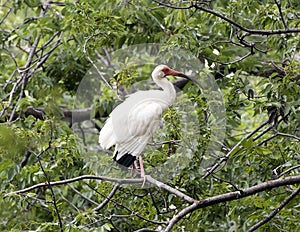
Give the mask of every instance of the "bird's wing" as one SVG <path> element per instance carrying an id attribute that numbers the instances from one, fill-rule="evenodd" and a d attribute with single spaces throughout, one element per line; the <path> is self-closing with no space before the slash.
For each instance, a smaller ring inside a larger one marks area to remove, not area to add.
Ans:
<path id="1" fill-rule="evenodd" d="M 149 100 L 145 100 L 139 103 L 134 107 L 130 111 L 128 115 L 128 127 L 130 135 L 134 137 L 138 136 L 151 135 L 157 130 L 156 125 L 160 122 L 162 113 L 164 109 L 161 103 L 157 101 L 150 99 Z"/>
<path id="2" fill-rule="evenodd" d="M 108 149 L 115 144 L 114 158 L 117 162 L 123 165 L 123 161 L 126 162 L 127 167 L 136 157 L 141 154 L 149 139 L 154 133 L 158 127 L 160 122 L 162 113 L 169 105 L 168 101 L 166 101 L 166 97 L 161 90 L 152 90 L 150 91 L 140 91 L 131 95 L 122 103 L 115 108 L 110 115 L 109 119 L 106 122 L 100 133 L 99 142 L 102 148 Z"/>
<path id="3" fill-rule="evenodd" d="M 116 144 L 116 139 L 114 134 L 114 130 L 112 121 L 112 117 L 109 117 L 105 123 L 104 127 L 101 130 L 99 136 L 99 140 L 100 146 L 104 149 L 108 149 L 112 146 Z"/>
<path id="4" fill-rule="evenodd" d="M 146 145 L 149 139 L 154 133 L 159 125 L 161 118 L 163 108 L 161 104 L 152 100 L 145 100 L 138 103 L 128 111 L 127 118 L 123 118 L 123 124 L 120 129 L 116 131 L 117 145 L 115 151 L 118 153 L 116 159 L 117 160 L 127 153 L 133 156 L 138 156 L 142 151 Z"/>

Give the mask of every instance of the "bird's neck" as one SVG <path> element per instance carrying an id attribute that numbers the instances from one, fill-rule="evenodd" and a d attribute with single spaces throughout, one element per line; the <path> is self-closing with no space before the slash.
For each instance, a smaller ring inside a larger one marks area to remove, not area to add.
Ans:
<path id="1" fill-rule="evenodd" d="M 173 84 L 165 78 L 163 78 L 158 80 L 154 79 L 155 83 L 162 89 L 166 96 L 166 99 L 163 100 L 166 100 L 168 103 L 168 105 L 172 105 L 176 97 L 176 91 Z"/>

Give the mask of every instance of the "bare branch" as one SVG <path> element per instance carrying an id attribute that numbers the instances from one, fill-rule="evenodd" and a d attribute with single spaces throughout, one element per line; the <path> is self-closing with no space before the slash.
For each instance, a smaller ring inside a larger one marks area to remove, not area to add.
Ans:
<path id="1" fill-rule="evenodd" d="M 51 182 L 48 184 L 52 186 L 57 186 L 66 184 L 83 180 L 88 179 L 108 181 L 110 182 L 119 183 L 120 185 L 125 184 L 130 184 L 143 183 L 144 179 L 143 178 L 135 179 L 125 179 L 113 178 L 105 176 L 104 176 L 85 175 L 81 176 L 69 179 L 59 181 Z M 21 194 L 32 191 L 32 190 L 40 188 L 46 187 L 49 185 L 46 183 L 40 183 L 23 189 L 13 192 L 9 193 L 4 196 L 7 196 L 17 194 Z"/>
<path id="2" fill-rule="evenodd" d="M 287 137 L 297 140 L 299 140 L 300 142 L 300 137 L 298 137 L 294 135 L 280 132 L 275 132 L 276 135 Z"/>
<path id="3" fill-rule="evenodd" d="M 300 187 L 295 190 L 294 190 L 292 194 L 288 197 L 275 209 L 267 216 L 261 221 L 249 228 L 250 229 L 246 232 L 252 232 L 256 230 L 260 227 L 268 222 L 277 215 L 280 211 L 281 210 L 292 200 L 298 195 L 299 195 L 300 191 Z"/>
<path id="4" fill-rule="evenodd" d="M 219 160 L 219 162 L 215 163 L 212 167 L 208 168 L 207 173 L 201 178 L 205 179 L 206 178 L 218 168 L 223 162 L 227 161 L 230 156 L 234 154 L 240 150 L 240 148 L 239 148 L 243 141 L 244 141 L 250 138 L 261 129 L 268 124 L 269 121 L 266 121 L 263 123 L 255 129 L 250 133 L 248 134 L 237 143 L 226 155 Z"/>
<path id="5" fill-rule="evenodd" d="M 277 6 L 281 19 L 282 22 L 284 27 L 286 28 L 284 29 L 288 29 L 289 28 L 284 18 L 282 11 L 281 4 L 282 0 L 277 1 L 279 0 L 274 0 L 274 1 Z"/>
<path id="6" fill-rule="evenodd" d="M 155 179 L 148 175 L 146 175 L 146 181 L 147 181 L 163 189 L 164 189 L 169 192 L 177 196 L 182 199 L 191 204 L 195 202 L 197 202 L 198 201 L 190 197 L 176 189 Z"/>
<path id="7" fill-rule="evenodd" d="M 235 200 L 249 196 L 263 191 L 282 186 L 294 184 L 299 184 L 300 182 L 300 176 L 291 176 L 286 178 L 273 180 L 262 183 L 243 190 L 232 192 L 227 193 L 215 196 L 196 202 L 189 206 L 185 208 L 177 214 L 173 216 L 173 217 L 169 222 L 168 226 L 166 227 L 164 231 L 166 232 L 170 231 L 177 222 L 182 218 L 188 214 L 200 208 L 205 208 L 205 207 L 225 202 Z M 295 195 L 293 195 L 295 192 L 290 196 Z M 295 194 L 296 195 L 299 193 Z"/>
<path id="8" fill-rule="evenodd" d="M 103 202 L 93 209 L 93 210 L 98 211 L 104 207 L 104 206 L 108 204 L 108 203 L 120 187 L 120 184 L 118 183 L 116 183 L 113 188 L 111 192 L 106 198 Z"/>
<path id="9" fill-rule="evenodd" d="M 48 187 L 49 188 L 51 193 L 52 203 L 53 205 L 57 216 L 60 229 L 61 232 L 63 232 L 63 226 L 60 214 L 57 206 L 56 199 L 54 192 L 52 188 L 52 185 L 50 184 L 50 180 L 42 164 L 41 159 L 41 155 L 51 148 L 52 134 L 52 129 L 51 131 L 51 138 L 49 142 L 48 147 L 40 152 L 38 155 L 34 153 L 36 156 L 38 160 L 39 165 L 46 179 L 46 183 Z"/>
<path id="10" fill-rule="evenodd" d="M 174 9 L 179 9 L 179 10 L 195 8 L 202 11 L 206 12 L 224 20 L 240 30 L 249 33 L 244 35 L 247 36 L 251 34 L 252 35 L 266 35 L 285 34 L 296 33 L 300 33 L 300 28 L 288 28 L 288 27 L 284 29 L 264 30 L 252 29 L 247 28 L 236 22 L 232 19 L 226 16 L 211 9 L 209 9 L 200 5 L 195 2 L 191 1 L 191 4 L 184 7 L 172 5 L 156 0 L 152 0 L 162 6 L 163 6 Z"/>

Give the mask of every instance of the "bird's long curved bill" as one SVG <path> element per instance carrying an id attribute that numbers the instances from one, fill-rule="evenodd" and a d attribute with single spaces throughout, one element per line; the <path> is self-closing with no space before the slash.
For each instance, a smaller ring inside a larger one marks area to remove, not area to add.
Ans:
<path id="1" fill-rule="evenodd" d="M 171 69 L 169 69 L 167 74 L 170 75 L 182 77 L 192 81 L 195 84 L 201 89 L 203 89 L 201 85 L 197 80 L 190 76 L 188 76 L 185 74 L 181 72 L 179 72 L 175 70 Z"/>
<path id="2" fill-rule="evenodd" d="M 195 84 L 201 89 L 202 89 L 202 87 L 200 83 L 194 78 L 190 76 L 187 76 L 186 74 L 179 72 L 178 73 L 176 76 L 182 77 L 187 79 L 191 81 Z"/>

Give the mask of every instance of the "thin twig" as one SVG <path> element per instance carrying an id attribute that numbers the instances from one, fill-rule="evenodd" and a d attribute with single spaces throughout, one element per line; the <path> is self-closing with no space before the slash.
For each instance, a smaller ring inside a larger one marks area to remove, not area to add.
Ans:
<path id="1" fill-rule="evenodd" d="M 300 142 L 300 137 L 298 137 L 292 134 L 283 133 L 281 132 L 275 131 L 275 134 L 264 140 L 257 144 L 257 146 L 260 146 L 265 143 L 269 141 L 278 136 L 281 136 L 291 138 L 297 140 L 299 140 Z M 270 128 L 266 128 L 269 129 L 273 128 L 272 127 L 271 125 Z"/>
<path id="2" fill-rule="evenodd" d="M 295 165 L 297 166 L 294 166 L 290 168 L 285 171 L 284 171 L 277 176 L 278 178 L 296 169 L 300 168 L 300 165 Z"/>
<path id="3" fill-rule="evenodd" d="M 154 224 L 161 225 L 167 225 L 167 222 L 163 221 L 157 221 L 148 219 L 140 215 L 136 212 L 135 212 L 126 206 L 123 205 L 116 201 L 112 199 L 111 198 L 111 202 L 112 202 L 122 208 L 128 211 L 129 213 L 130 211 L 130 215 L 128 216 L 135 216 L 143 220 Z M 100 195 L 105 197 L 104 194 L 101 193 L 97 190 L 88 184 L 87 184 L 90 188 Z"/>
<path id="4" fill-rule="evenodd" d="M 44 150 L 42 151 L 37 155 L 36 156 L 38 160 L 39 165 L 46 179 L 46 183 L 45 183 L 48 187 L 51 193 L 52 203 L 54 207 L 58 220 L 60 229 L 61 232 L 63 232 L 63 226 L 61 218 L 56 202 L 56 198 L 52 187 L 50 183 L 50 180 L 46 172 L 43 167 L 41 160 L 41 155 L 51 148 L 52 134 L 52 129 L 51 132 L 51 139 L 50 139 L 48 147 Z"/>
<path id="5" fill-rule="evenodd" d="M 278 9 L 281 19 L 282 22 L 284 27 L 286 28 L 284 29 L 288 29 L 289 28 L 284 18 L 282 11 L 281 4 L 282 0 L 279 0 L 279 2 L 276 0 L 274 0 L 275 3 Z"/>
<path id="6" fill-rule="evenodd" d="M 30 73 L 29 74 L 27 69 L 26 71 L 22 73 L 21 77 L 22 83 L 21 92 L 20 90 L 19 97 L 17 103 L 13 109 L 10 116 L 9 121 L 12 121 L 14 117 L 15 113 L 20 102 L 24 95 L 25 88 L 27 85 L 28 80 Z M 24 67 L 24 69 L 26 69 L 30 66 L 34 55 L 41 37 L 41 34 L 38 34 L 30 51 L 29 56 L 28 55 L 27 61 Z"/>
<path id="7" fill-rule="evenodd" d="M 276 137 L 278 136 L 276 134 L 271 136 L 270 137 L 263 140 L 255 146 L 259 147 L 265 143 L 266 143 Z"/>
<path id="8" fill-rule="evenodd" d="M 265 134 L 269 131 L 275 127 L 272 125 L 271 125 L 265 129 L 259 133 L 259 134 L 254 137 L 253 136 L 253 141 L 255 141 Z"/>
<path id="9" fill-rule="evenodd" d="M 154 230 L 146 228 L 142 228 L 138 230 L 133 231 L 136 232 L 160 232 L 158 230 Z"/>
<path id="10" fill-rule="evenodd" d="M 100 77 L 104 82 L 110 89 L 114 89 L 113 88 L 110 84 L 105 78 L 102 73 L 99 69 L 97 65 L 95 63 L 90 57 L 88 53 L 86 48 L 89 41 L 93 38 L 97 36 L 102 35 L 102 33 L 99 33 L 91 36 L 87 39 L 86 40 L 83 47 L 83 52 L 87 57 L 87 58 L 96 70 L 97 72 Z"/>
<path id="11" fill-rule="evenodd" d="M 238 63 L 242 61 L 248 57 L 254 54 L 252 53 L 254 52 L 249 51 L 251 52 L 249 52 L 245 55 L 233 61 L 227 62 L 222 62 L 222 65 L 229 65 Z"/>
<path id="12" fill-rule="evenodd" d="M 300 141 L 300 137 L 298 137 L 294 135 L 280 132 L 276 131 L 276 133 L 275 131 L 276 135 L 287 137 L 298 140 Z"/>
<path id="13" fill-rule="evenodd" d="M 87 197 L 80 193 L 82 192 L 79 191 L 71 185 L 69 183 L 68 185 L 74 192 L 87 201 L 93 204 L 97 205 L 98 203 Z"/>

